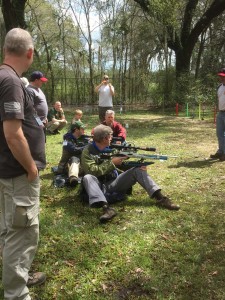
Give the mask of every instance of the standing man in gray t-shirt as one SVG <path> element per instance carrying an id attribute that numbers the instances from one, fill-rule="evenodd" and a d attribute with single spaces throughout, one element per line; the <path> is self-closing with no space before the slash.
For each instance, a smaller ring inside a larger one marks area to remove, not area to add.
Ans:
<path id="1" fill-rule="evenodd" d="M 44 126 L 46 126 L 48 119 L 47 120 L 48 110 L 48 106 L 47 101 L 45 95 L 41 89 L 42 85 L 48 81 L 48 79 L 44 77 L 43 73 L 42 73 L 39 71 L 35 71 L 30 75 L 28 89 L 34 92 L 34 107 Z"/>
<path id="2" fill-rule="evenodd" d="M 109 83 L 109 79 L 108 75 L 104 75 L 103 78 L 102 82 L 97 86 L 96 85 L 95 92 L 98 93 L 99 93 L 99 104 L 98 102 L 99 117 L 101 124 L 105 119 L 105 112 L 108 110 L 112 110 L 113 108 L 113 104 L 112 97 L 114 96 L 115 92 L 114 93 L 114 88 L 110 82 Z"/>

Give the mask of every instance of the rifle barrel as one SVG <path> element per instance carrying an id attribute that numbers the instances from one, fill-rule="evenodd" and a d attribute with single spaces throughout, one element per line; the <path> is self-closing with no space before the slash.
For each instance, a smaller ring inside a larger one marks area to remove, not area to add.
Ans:
<path id="1" fill-rule="evenodd" d="M 136 151 L 137 150 L 150 151 L 155 152 L 156 150 L 156 148 L 154 147 L 140 147 L 130 146 L 115 144 L 113 143 L 109 146 L 112 148 L 123 149 L 128 150 L 132 150 Z"/>

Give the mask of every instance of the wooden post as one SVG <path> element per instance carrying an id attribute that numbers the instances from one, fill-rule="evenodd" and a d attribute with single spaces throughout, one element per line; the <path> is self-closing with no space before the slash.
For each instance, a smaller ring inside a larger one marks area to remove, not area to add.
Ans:
<path id="1" fill-rule="evenodd" d="M 180 104 L 176 103 L 176 116 L 178 116 L 179 109 L 179 105 Z"/>

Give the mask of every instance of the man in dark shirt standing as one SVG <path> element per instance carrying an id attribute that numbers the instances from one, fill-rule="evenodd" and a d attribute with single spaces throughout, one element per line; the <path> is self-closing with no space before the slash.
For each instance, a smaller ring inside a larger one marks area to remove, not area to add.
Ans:
<path id="1" fill-rule="evenodd" d="M 13 299 L 30 300 L 30 298 L 28 286 L 44 283 L 45 279 L 45 274 L 39 272 L 30 277 L 28 273 L 37 248 L 39 233 L 39 197 L 40 193 L 39 170 L 45 168 L 45 140 L 41 122 L 36 115 L 33 107 L 33 103 L 29 93 L 25 88 L 20 78 L 23 73 L 32 65 L 34 48 L 32 38 L 28 32 L 19 28 L 14 28 L 8 32 L 5 38 L 4 49 L 4 59 L 3 63 L 0 67 L 0 141 L 1 145 L 0 150 L 0 206 L 1 212 L 0 235 L 0 242 L 2 254 L 2 261 L 3 267 L 2 274 L 2 278 L 4 290 L 4 299 Z"/>

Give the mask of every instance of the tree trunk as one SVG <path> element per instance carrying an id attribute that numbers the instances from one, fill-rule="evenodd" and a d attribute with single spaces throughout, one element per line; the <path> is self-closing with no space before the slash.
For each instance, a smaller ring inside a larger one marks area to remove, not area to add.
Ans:
<path id="1" fill-rule="evenodd" d="M 26 27 L 26 25 L 24 15 L 25 5 L 27 1 L 28 0 L 11 0 L 13 1 L 6 0 L 2 0 L 2 12 L 4 20 L 6 31 L 7 32 L 13 28 L 18 27 L 25 29 Z"/>
<path id="2" fill-rule="evenodd" d="M 198 52 L 197 56 L 195 71 L 195 79 L 197 79 L 199 74 L 200 64 L 202 55 L 204 50 L 205 40 L 205 32 L 201 34 L 201 38 Z"/>
<path id="3" fill-rule="evenodd" d="M 168 37 L 168 47 L 174 51 L 176 56 L 176 77 L 179 78 L 184 74 L 189 74 L 190 68 L 190 63 L 193 50 L 197 42 L 199 37 L 209 26 L 214 18 L 215 18 L 222 14 L 225 9 L 225 0 L 215 0 L 207 7 L 202 15 L 198 16 L 197 23 L 196 20 L 196 14 L 197 6 L 200 0 L 187 0 L 182 19 L 181 30 L 179 34 L 173 26 L 173 24 L 166 24 L 167 29 L 169 34 Z M 146 0 L 133 0 L 136 2 L 142 7 L 143 11 L 147 12 L 150 16 L 152 13 L 150 6 L 150 1 Z M 159 19 L 158 22 L 164 22 Z M 195 22 L 193 21 L 195 17 Z"/>

